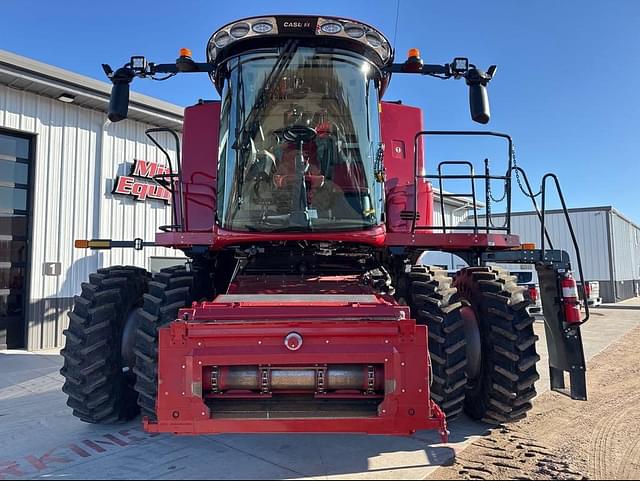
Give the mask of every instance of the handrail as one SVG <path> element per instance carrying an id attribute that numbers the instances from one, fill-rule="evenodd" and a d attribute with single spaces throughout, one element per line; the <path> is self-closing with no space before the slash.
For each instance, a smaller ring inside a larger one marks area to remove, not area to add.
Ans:
<path id="1" fill-rule="evenodd" d="M 540 261 L 544 262 L 546 258 L 547 243 L 553 251 L 553 246 L 550 236 L 546 228 L 546 191 L 548 179 L 553 179 L 559 197 L 575 251 L 579 274 L 582 285 L 581 294 L 585 307 L 585 317 L 580 324 L 589 320 L 590 314 L 585 288 L 585 281 L 581 257 L 578 244 L 558 178 L 554 173 L 547 173 L 542 180 L 541 193 L 542 198 L 541 209 L 539 209 L 531 185 L 524 170 L 515 165 L 513 142 L 509 134 L 487 131 L 420 131 L 415 134 L 414 141 L 414 170 L 415 190 L 413 202 L 413 213 L 411 231 L 442 228 L 444 233 L 447 229 L 444 212 L 444 198 L 442 181 L 446 179 L 470 179 L 472 184 L 472 194 L 456 194 L 460 196 L 469 196 L 473 198 L 474 218 L 474 232 L 478 234 L 478 220 L 476 200 L 475 182 L 480 179 L 485 181 L 485 195 L 487 199 L 486 232 L 495 231 L 505 231 L 508 236 L 511 232 L 511 217 L 512 197 L 511 186 L 513 173 L 521 174 L 526 186 L 526 190 L 520 185 L 525 195 L 531 199 L 535 211 L 541 223 L 541 240 Z M 507 170 L 504 176 L 490 176 L 488 161 L 485 158 L 485 175 L 475 175 L 473 165 L 470 161 L 443 161 L 438 164 L 438 175 L 418 174 L 419 139 L 428 135 L 461 136 L 490 136 L 503 138 L 508 141 L 508 156 L 509 162 Z M 442 222 L 443 226 L 416 226 L 418 207 L 418 191 L 417 184 L 420 179 L 439 179 Z M 496 227 L 492 225 L 489 196 L 490 180 L 504 180 L 505 184 L 507 207 L 505 215 L 506 223 L 505 227 Z M 470 169 L 471 175 L 442 175 L 442 166 L 450 164 L 467 165 Z M 450 226 L 449 230 L 469 230 L 471 226 Z"/>
<path id="2" fill-rule="evenodd" d="M 459 196 L 466 196 L 470 195 L 472 197 L 474 213 L 474 233 L 478 234 L 478 225 L 477 206 L 475 190 L 474 169 L 473 164 L 468 161 L 441 161 L 438 165 L 439 190 L 442 220 L 443 233 L 446 233 L 445 211 L 444 206 L 444 199 L 445 195 L 442 182 L 443 179 L 442 170 L 443 165 L 464 165 L 469 167 L 472 191 L 471 194 L 456 194 Z M 416 193 L 416 201 L 417 199 L 417 191 Z"/>
<path id="3" fill-rule="evenodd" d="M 173 224 L 169 226 L 162 226 L 174 230 L 180 230 L 185 224 L 184 220 L 183 195 L 181 157 L 180 140 L 178 135 L 174 130 L 167 128 L 150 128 L 145 130 L 145 134 L 163 153 L 167 159 L 170 171 L 169 178 L 177 176 L 179 193 L 180 207 L 180 218 L 178 218 L 178 204 L 176 201 L 175 182 L 171 181 L 169 189 L 172 197 L 173 217 Z M 168 133 L 173 136 L 176 146 L 176 162 L 177 172 L 174 173 L 169 152 L 150 134 L 158 132 L 163 132 Z M 153 179 L 159 183 L 157 179 Z"/>
<path id="4" fill-rule="evenodd" d="M 515 166 L 512 170 L 519 172 L 522 176 L 525 182 L 528 192 L 527 196 L 531 199 L 534 209 L 542 225 L 544 226 L 543 213 L 541 213 L 539 209 L 529 181 L 526 172 L 522 168 Z M 551 249 L 553 249 L 553 245 L 547 230 L 544 227 L 543 234 L 549 244 Z"/>
<path id="5" fill-rule="evenodd" d="M 581 320 L 580 324 L 586 323 L 590 316 L 590 312 L 586 295 L 585 281 L 579 248 L 578 244 L 563 194 L 560 185 L 559 181 L 556 175 L 552 173 L 548 173 L 543 176 L 541 189 L 542 195 L 541 208 L 542 208 L 541 231 L 541 254 L 543 258 L 546 250 L 544 233 L 546 232 L 545 223 L 546 184 L 549 178 L 553 179 L 558 196 L 560 200 L 565 218 L 570 234 L 575 251 L 581 283 L 581 296 L 584 302 L 585 314 L 585 318 Z"/>
<path id="6" fill-rule="evenodd" d="M 493 231 L 505 231 L 508 236 L 511 232 L 511 191 L 512 173 L 514 165 L 513 150 L 513 142 L 510 136 L 504 133 L 488 131 L 418 131 L 414 137 L 414 175 L 415 189 L 413 203 L 413 216 L 411 226 L 411 231 L 442 228 L 445 233 L 447 228 L 444 213 L 442 213 L 442 226 L 416 226 L 418 207 L 418 191 L 417 184 L 420 179 L 438 179 L 440 188 L 444 179 L 469 179 L 472 183 L 472 191 L 474 214 L 474 233 L 478 233 L 478 224 L 477 205 L 475 193 L 475 180 L 485 180 L 486 184 L 491 180 L 504 180 L 507 200 L 506 225 L 502 227 L 490 227 L 490 219 L 486 218 L 486 232 Z M 459 136 L 486 136 L 503 138 L 508 141 L 508 167 L 504 176 L 477 175 L 473 173 L 473 165 L 468 161 L 443 161 L 438 166 L 439 175 L 418 175 L 418 168 L 419 140 L 424 136 L 428 135 Z M 456 163 L 462 162 L 471 164 L 471 175 L 441 175 L 441 164 Z M 450 226 L 449 230 L 456 230 L 469 229 L 470 227 Z M 441 188 L 441 212 L 444 208 Z"/>

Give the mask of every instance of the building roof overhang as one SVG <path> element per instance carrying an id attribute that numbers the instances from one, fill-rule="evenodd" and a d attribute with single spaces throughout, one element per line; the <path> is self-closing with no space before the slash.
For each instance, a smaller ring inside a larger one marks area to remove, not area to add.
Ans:
<path id="1" fill-rule="evenodd" d="M 73 105 L 87 108 L 107 113 L 111 89 L 111 84 L 78 74 L 0 49 L 0 84 L 15 89 L 29 92 L 54 99 L 58 99 L 61 95 L 66 94 L 74 97 Z M 183 122 L 184 108 L 142 94 L 131 92 L 128 118 L 161 127 L 166 127 L 181 131 Z"/>

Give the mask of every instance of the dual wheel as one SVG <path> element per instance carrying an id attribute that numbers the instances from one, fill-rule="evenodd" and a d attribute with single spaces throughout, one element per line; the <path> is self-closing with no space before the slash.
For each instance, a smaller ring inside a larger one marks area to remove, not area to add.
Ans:
<path id="1" fill-rule="evenodd" d="M 193 302 L 194 275 L 183 267 L 166 268 L 152 277 L 145 269 L 118 266 L 102 269 L 91 275 L 88 283 L 83 283 L 81 295 L 75 297 L 73 310 L 69 313 L 70 323 L 64 334 L 66 338 L 65 348 L 60 352 L 65 360 L 61 373 L 65 379 L 63 390 L 68 396 L 67 403 L 75 416 L 88 423 L 110 423 L 133 418 L 140 412 L 151 419 L 155 419 L 155 401 L 157 393 L 157 341 L 159 328 L 177 318 L 178 310 Z"/>
<path id="2" fill-rule="evenodd" d="M 432 376 L 431 395 L 451 420 L 464 411 L 472 418 L 495 424 L 515 421 L 524 417 L 531 406 L 531 401 L 536 394 L 534 384 L 539 378 L 535 365 L 539 359 L 535 345 L 537 338 L 533 330 L 533 319 L 527 312 L 528 301 L 524 294 L 524 290 L 508 272 L 494 267 L 475 267 L 463 269 L 452 279 L 444 269 L 427 266 L 414 266 L 408 274 L 406 299 L 417 322 L 428 326 Z"/>
<path id="3" fill-rule="evenodd" d="M 425 266 L 414 266 L 406 279 L 407 302 L 417 323 L 428 325 L 432 376 L 431 395 L 451 420 L 464 411 L 473 418 L 493 423 L 502 423 L 521 419 L 531 407 L 530 401 L 536 394 L 534 384 L 538 378 L 533 320 L 526 311 L 528 304 L 522 289 L 507 272 L 493 267 L 468 268 L 460 271 L 454 281 L 443 269 Z M 151 419 L 155 419 L 155 400 L 157 396 L 158 329 L 176 319 L 179 309 L 189 305 L 194 300 L 194 274 L 183 267 L 168 268 L 152 276 L 142 269 L 131 267 L 110 267 L 91 275 L 88 283 L 83 283 L 81 296 L 76 296 L 69 326 L 65 332 L 66 344 L 61 353 L 65 360 L 61 373 L 65 379 L 63 389 L 75 416 L 89 423 L 108 423 L 132 418 L 140 412 Z"/>

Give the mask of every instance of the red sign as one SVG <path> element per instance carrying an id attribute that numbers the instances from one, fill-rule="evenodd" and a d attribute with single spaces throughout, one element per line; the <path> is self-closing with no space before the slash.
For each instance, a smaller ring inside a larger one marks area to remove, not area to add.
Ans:
<path id="1" fill-rule="evenodd" d="M 144 201 L 148 199 L 153 199 L 162 200 L 169 204 L 171 198 L 171 194 L 169 190 L 159 184 L 146 181 L 142 181 L 139 179 L 149 179 L 153 180 L 153 176 L 166 174 L 170 173 L 169 168 L 150 161 L 135 159 L 129 176 L 117 176 L 112 193 L 116 194 L 132 196 L 139 201 Z"/>

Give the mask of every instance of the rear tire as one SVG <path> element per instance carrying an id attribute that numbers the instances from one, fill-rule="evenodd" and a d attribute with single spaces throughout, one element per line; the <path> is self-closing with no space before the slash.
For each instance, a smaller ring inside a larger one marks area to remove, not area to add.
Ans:
<path id="1" fill-rule="evenodd" d="M 135 390 L 138 394 L 138 402 L 142 415 L 148 417 L 152 421 L 156 420 L 156 405 L 158 382 L 158 337 L 160 328 L 176 320 L 179 309 L 189 306 L 194 301 L 194 274 L 181 265 L 163 269 L 153 277 L 153 281 L 149 282 L 149 293 L 144 295 L 144 302 L 136 335 L 136 344 L 134 350 L 136 358 L 134 372 L 136 376 Z"/>
<path id="2" fill-rule="evenodd" d="M 124 366 L 121 354 L 123 330 L 130 315 L 141 303 L 150 276 L 143 268 L 117 266 L 101 269 L 90 275 L 88 283 L 83 283 L 81 295 L 75 297 L 73 310 L 68 313 L 70 324 L 64 332 L 66 339 L 64 348 L 61 352 L 65 362 L 60 372 L 66 380 L 62 389 L 68 396 L 67 405 L 73 409 L 73 414 L 84 422 L 106 424 L 134 418 L 138 413 L 132 373 L 123 371 Z"/>
<path id="3" fill-rule="evenodd" d="M 462 412 L 467 380 L 465 368 L 466 360 L 464 324 L 460 316 L 460 310 L 462 303 L 453 299 L 456 289 L 451 286 L 452 280 L 444 269 L 428 266 L 414 266 L 409 275 L 409 304 L 413 318 L 421 325 L 427 325 L 429 338 L 428 342 L 432 369 L 431 397 L 444 412 L 448 420 L 452 420 Z"/>
<path id="4" fill-rule="evenodd" d="M 534 383 L 540 378 L 535 367 L 539 358 L 535 344 L 538 339 L 533 330 L 534 320 L 527 311 L 529 303 L 524 294 L 525 288 L 517 285 L 516 278 L 506 271 L 493 267 L 474 267 L 461 270 L 457 275 L 453 285 L 458 289 L 457 299 L 468 302 L 475 315 L 476 327 L 479 331 L 481 347 L 480 366 L 469 366 L 479 373 L 475 378 L 469 377 L 464 410 L 470 417 L 493 424 L 516 421 L 525 417 L 527 411 L 531 409 L 531 401 L 536 395 Z"/>

